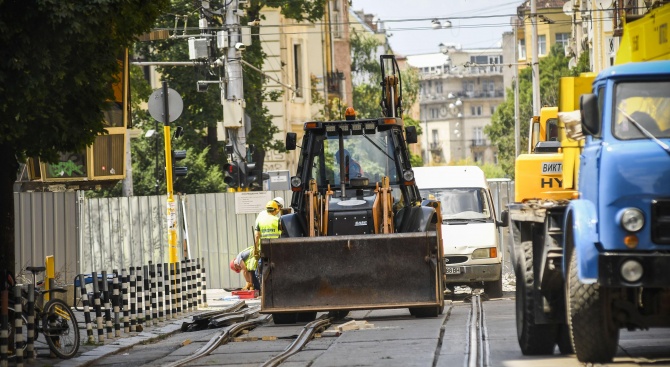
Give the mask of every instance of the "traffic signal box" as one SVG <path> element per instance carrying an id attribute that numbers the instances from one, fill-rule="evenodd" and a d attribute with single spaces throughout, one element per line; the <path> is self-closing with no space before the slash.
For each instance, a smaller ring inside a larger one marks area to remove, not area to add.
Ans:
<path id="1" fill-rule="evenodd" d="M 237 162 L 230 162 L 225 164 L 224 165 L 224 174 L 225 172 L 224 182 L 231 188 L 240 188 L 240 169 Z"/>
<path id="2" fill-rule="evenodd" d="M 175 167 L 175 163 L 186 158 L 187 152 L 186 150 L 171 150 L 172 160 L 172 173 L 173 177 L 183 177 L 187 175 L 188 171 L 188 167 Z"/>

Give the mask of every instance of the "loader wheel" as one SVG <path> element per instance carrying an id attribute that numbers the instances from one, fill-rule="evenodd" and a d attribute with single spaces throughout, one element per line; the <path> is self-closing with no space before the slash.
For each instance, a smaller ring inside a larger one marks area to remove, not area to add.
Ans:
<path id="1" fill-rule="evenodd" d="M 417 318 L 422 318 L 437 317 L 439 313 L 439 307 L 431 306 L 433 307 L 422 307 L 410 308 L 409 310 L 411 315 L 415 316 Z"/>
<path id="2" fill-rule="evenodd" d="M 272 316 L 274 324 L 280 325 L 283 324 L 294 324 L 297 322 L 297 318 L 298 314 L 294 312 L 292 313 L 273 313 Z"/>
<path id="3" fill-rule="evenodd" d="M 328 317 L 334 318 L 335 320 L 339 320 L 343 319 L 348 315 L 350 311 L 346 310 L 334 310 L 336 311 L 331 311 L 328 313 Z"/>
<path id="4" fill-rule="evenodd" d="M 553 354 L 557 332 L 557 326 L 554 324 L 535 324 L 535 301 L 533 295 L 534 274 L 533 273 L 533 254 L 531 241 L 524 241 L 522 244 L 523 252 L 519 260 L 519 266 L 516 270 L 516 295 L 515 299 L 516 309 L 516 324 L 518 340 L 521 350 L 524 355 L 548 355 Z"/>
<path id="5" fill-rule="evenodd" d="M 500 278 L 496 281 L 484 282 L 484 293 L 486 293 L 489 297 L 490 298 L 501 298 L 503 295 L 502 274 L 500 274 Z"/>
<path id="6" fill-rule="evenodd" d="M 301 312 L 297 313 L 297 322 L 311 322 L 315 320 L 316 318 L 317 313 L 318 312 L 315 311 L 311 312 Z"/>
<path id="7" fill-rule="evenodd" d="M 610 289 L 594 284 L 583 284 L 578 280 L 576 251 L 572 251 L 569 264 L 566 291 L 566 301 L 568 322 L 572 331 L 573 345 L 578 361 L 585 363 L 607 363 L 611 362 L 617 351 L 619 336 L 619 329 L 613 319 L 610 293 Z"/>

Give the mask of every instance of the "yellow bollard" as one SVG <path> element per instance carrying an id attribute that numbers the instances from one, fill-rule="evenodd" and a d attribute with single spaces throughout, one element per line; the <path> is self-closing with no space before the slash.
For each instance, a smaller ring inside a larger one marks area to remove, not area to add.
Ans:
<path id="1" fill-rule="evenodd" d="M 55 278 L 55 260 L 53 254 L 45 257 L 45 264 L 46 270 L 44 282 L 44 289 L 48 291 L 51 285 L 51 280 Z M 45 302 L 50 300 L 48 292 L 44 294 L 44 298 Z"/>

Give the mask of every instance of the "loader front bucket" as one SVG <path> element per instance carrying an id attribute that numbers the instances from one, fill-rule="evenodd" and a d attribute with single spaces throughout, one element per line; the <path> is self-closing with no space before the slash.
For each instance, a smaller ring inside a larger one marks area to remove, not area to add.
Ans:
<path id="1" fill-rule="evenodd" d="M 262 297 L 261 312 L 266 313 L 392 308 L 440 306 L 443 298 L 440 266 L 441 262 L 437 231 L 412 233 L 299 238 L 282 238 L 262 241 L 261 256 L 263 262 L 261 293 Z"/>

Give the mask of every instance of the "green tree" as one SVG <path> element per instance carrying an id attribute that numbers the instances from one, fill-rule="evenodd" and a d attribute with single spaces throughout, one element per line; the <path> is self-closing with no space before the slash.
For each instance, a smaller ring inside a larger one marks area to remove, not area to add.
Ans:
<path id="1" fill-rule="evenodd" d="M 217 47 L 210 47 L 210 63 L 194 66 L 164 66 L 157 69 L 172 88 L 180 93 L 186 107 L 180 117 L 175 123 L 184 127 L 185 135 L 179 140 L 171 142 L 179 149 L 189 149 L 188 157 L 183 163 L 189 167 L 188 175 L 175 181 L 175 191 L 192 193 L 224 191 L 226 184 L 214 185 L 214 177 L 221 177 L 222 169 L 227 160 L 224 148 L 223 137 L 217 135 L 217 122 L 222 120 L 221 89 L 220 84 L 210 84 L 206 92 L 197 92 L 196 86 L 198 81 L 217 81 L 225 79 L 224 67 L 215 65 L 212 61 L 224 55 Z M 244 77 L 244 96 L 246 104 L 245 114 L 251 122 L 251 129 L 247 136 L 247 143 L 251 146 L 249 160 L 259 162 L 267 150 L 284 150 L 283 142 L 274 139 L 274 135 L 280 132 L 277 126 L 273 124 L 268 109 L 264 106 L 264 102 L 278 99 L 282 94 L 265 92 L 263 75 L 249 67 L 243 65 Z M 222 8 L 222 2 L 210 2 L 210 12 L 200 8 L 200 2 L 187 0 L 173 0 L 172 11 L 160 17 L 156 23 L 156 28 L 174 28 L 175 19 L 179 20 L 179 30 L 183 27 L 190 29 L 197 28 L 200 11 L 206 14 L 210 27 L 220 28 L 225 26 L 222 17 L 214 13 Z M 246 9 L 247 16 L 241 19 L 241 24 L 247 24 L 253 20 L 264 18 L 259 11 L 264 7 L 281 8 L 282 14 L 292 19 L 312 22 L 323 17 L 324 0 L 313 1 L 301 0 L 288 3 L 276 1 L 253 1 L 248 2 Z M 175 37 L 168 39 L 137 44 L 137 54 L 149 61 L 188 61 L 188 44 L 184 38 Z M 153 193 L 154 169 L 150 168 L 155 156 L 152 145 L 139 142 L 133 144 L 133 148 L 138 150 L 138 159 L 147 161 L 143 165 L 147 169 L 133 170 L 136 194 L 149 193 Z M 251 26 L 252 43 L 242 54 L 243 60 L 261 70 L 266 56 L 262 49 L 258 26 Z M 154 120 L 144 115 L 137 117 L 137 125 L 145 131 L 153 128 Z M 189 165 L 192 155 L 204 160 L 194 166 Z M 164 179 L 160 179 L 160 191 L 164 192 Z M 202 185 L 202 177 L 206 177 L 210 185 Z M 197 173 L 198 166 L 203 168 L 203 173 Z M 181 23 L 186 19 L 186 24 Z"/>
<path id="2" fill-rule="evenodd" d="M 542 106 L 557 106 L 559 101 L 559 81 L 561 77 L 578 75 L 583 72 L 589 71 L 588 53 L 582 53 L 576 67 L 569 69 L 568 65 L 569 59 L 565 57 L 564 50 L 560 44 L 556 44 L 552 48 L 550 53 L 547 57 L 540 59 L 539 69 L 540 73 L 540 98 Z M 497 146 L 499 163 L 507 177 L 514 178 L 514 172 L 515 155 L 514 148 L 515 144 L 514 131 L 514 90 L 508 90 L 506 100 L 498 106 L 492 118 L 491 124 L 485 127 L 484 131 L 491 139 L 492 145 Z M 520 151 L 523 152 L 528 145 L 529 122 L 532 116 L 532 68 L 524 68 L 519 73 L 519 141 Z"/>
<path id="3" fill-rule="evenodd" d="M 0 92 L 0 151 L 9 169 L 0 181 L 0 269 L 15 269 L 13 186 L 19 165 L 28 156 L 37 157 L 54 163 L 60 152 L 80 151 L 93 142 L 96 135 L 104 132 L 103 111 L 112 94 L 111 84 L 118 71 L 117 57 L 125 48 L 130 46 L 137 36 L 149 30 L 160 13 L 168 8 L 169 0 L 146 1 L 142 0 L 101 0 L 94 2 L 48 0 L 0 1 Z"/>

